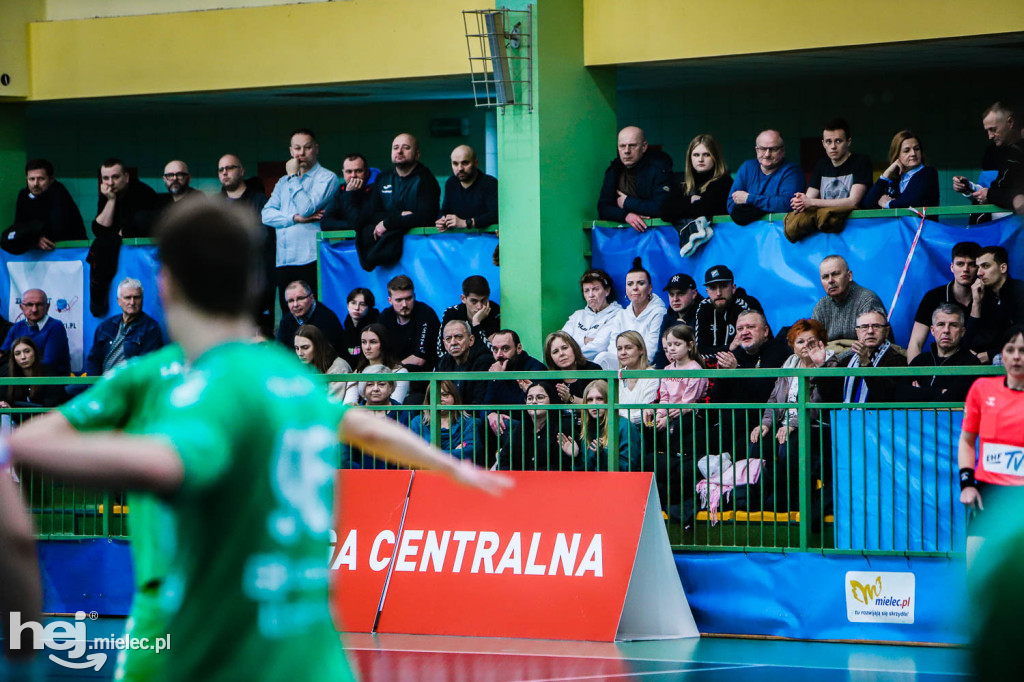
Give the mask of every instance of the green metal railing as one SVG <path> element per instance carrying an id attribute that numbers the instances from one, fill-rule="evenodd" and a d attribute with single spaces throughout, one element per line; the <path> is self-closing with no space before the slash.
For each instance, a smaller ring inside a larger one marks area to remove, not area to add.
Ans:
<path id="1" fill-rule="evenodd" d="M 393 378 L 429 388 L 429 399 L 423 405 L 391 405 L 367 409 L 391 411 L 391 417 L 409 425 L 439 424 L 445 411 L 449 419 L 461 417 L 472 431 L 473 446 L 467 456 L 482 466 L 537 470 L 615 471 L 626 470 L 653 472 L 674 549 L 709 551 L 807 551 L 872 555 L 952 556 L 959 551 L 918 551 L 896 546 L 885 549 L 837 549 L 829 503 L 838 486 L 852 487 L 849 481 L 836 481 L 831 471 L 831 434 L 813 424 L 814 415 L 847 413 L 872 409 L 896 419 L 913 413 L 935 415 L 962 411 L 962 402 L 844 404 L 808 402 L 811 380 L 840 381 L 846 377 L 884 377 L 983 376 L 1002 374 L 999 367 L 924 367 L 918 368 L 676 370 L 474 373 L 416 373 Z M 780 408 L 780 404 L 752 403 L 699 403 L 682 406 L 620 403 L 618 379 L 705 378 L 711 380 L 775 379 L 793 376 L 797 382 L 797 401 L 784 406 L 797 412 L 797 427 L 781 461 L 774 457 L 779 448 L 774 436 L 781 422 L 773 412 L 768 433 L 753 446 L 748 435 L 761 421 L 765 407 Z M 19 470 L 21 485 L 42 537 L 120 537 L 128 534 L 130 514 L 121 493 L 89 491 L 54 481 L 27 470 Z M 602 404 L 508 405 L 439 405 L 438 382 L 447 380 L 468 382 L 534 380 L 607 381 L 608 399 Z M 746 458 L 763 459 L 760 484 L 735 486 L 729 499 L 721 498 L 716 519 L 694 490 L 704 477 L 698 464 L 701 458 L 710 466 L 724 463 L 724 452 L 730 452 L 734 463 Z M 671 419 L 664 433 L 646 424 L 629 425 L 619 410 L 671 409 L 677 407 L 691 412 Z M 954 476 L 957 468 L 954 451 L 950 459 L 936 458 L 931 470 L 905 473 L 916 484 Z M 580 433 L 584 410 L 602 411 L 607 423 L 606 441 L 592 449 L 593 433 Z M 6 393 L 6 386 L 21 384 L 84 384 L 96 379 L 82 378 L 0 379 L 0 392 Z M 343 446 L 341 462 L 347 466 L 383 468 L 384 464 Z M 461 454 L 453 442 L 443 442 L 441 428 L 419 429 L 434 445 Z M 11 408 L 0 410 L 16 423 L 46 409 Z M 555 439 L 538 444 L 536 422 L 555 425 Z M 490 413 L 509 418 L 505 433 L 495 433 L 486 421 Z M 934 443 L 888 443 L 894 453 L 913 447 L 934 450 Z M 328 381 L 367 381 L 368 375 L 325 375 Z M 574 441 L 578 454 L 574 457 L 563 449 L 557 432 Z M 886 523 L 884 510 L 879 510 L 879 524 Z M 546 414 L 546 421 L 532 416 L 530 412 Z M 957 487 L 952 507 L 959 510 Z M 372 375 L 377 381 L 395 375 Z M 958 434 L 949 434 L 954 447 Z M 874 427 L 865 420 L 865 432 Z"/>

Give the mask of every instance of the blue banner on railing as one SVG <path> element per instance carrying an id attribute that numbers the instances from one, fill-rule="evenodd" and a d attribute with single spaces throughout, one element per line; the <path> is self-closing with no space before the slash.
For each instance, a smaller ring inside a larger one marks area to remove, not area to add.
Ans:
<path id="1" fill-rule="evenodd" d="M 353 240 L 325 240 L 320 243 L 320 298 L 344 320 L 346 313 L 346 297 L 354 287 L 366 287 L 374 293 L 377 307 L 382 310 L 388 306 L 387 282 L 396 275 L 405 274 L 414 281 L 417 300 L 427 303 L 441 316 L 445 308 L 459 303 L 462 292 L 462 280 L 471 275 L 481 275 L 489 281 L 492 301 L 500 302 L 499 275 L 498 267 L 493 264 L 492 256 L 498 241 L 495 234 L 467 234 L 453 232 L 440 234 L 406 236 L 402 259 L 393 266 L 377 268 L 370 272 L 364 271 L 359 264 Z"/>
<path id="2" fill-rule="evenodd" d="M 595 228 L 592 233 L 592 266 L 605 269 L 612 277 L 621 301 L 625 305 L 623 286 L 634 257 L 641 256 L 645 267 L 652 274 L 655 293 L 664 297 L 662 289 L 673 274 L 681 272 L 693 275 L 703 296 L 704 271 L 717 264 L 725 264 L 735 273 L 736 283 L 761 302 L 775 331 L 803 317 L 809 317 L 817 300 L 824 295 L 818 270 L 821 259 L 830 254 L 840 254 L 848 260 L 856 282 L 878 293 L 887 308 L 891 306 L 920 218 L 851 219 L 840 234 L 817 234 L 792 245 L 784 236 L 782 222 L 759 221 L 744 227 L 729 223 L 714 226 L 714 237 L 691 258 L 680 257 L 677 232 L 670 226 L 655 227 L 640 234 L 631 229 Z M 928 220 L 924 223 L 922 234 L 899 298 L 892 312 L 892 324 L 897 342 L 906 345 L 912 328 L 914 315 L 923 295 L 930 289 L 950 281 L 950 253 L 953 245 L 962 241 L 974 241 L 982 245 L 1002 245 L 1010 252 L 1010 274 L 1016 276 L 1024 275 L 1024 232 L 1021 217 L 1012 216 L 968 228 L 951 226 Z"/>
<path id="3" fill-rule="evenodd" d="M 832 410 L 835 506 L 835 546 L 839 549 L 946 552 L 964 552 L 966 540 L 966 511 L 959 501 L 957 450 L 962 413 L 936 410 Z"/>
<path id="4" fill-rule="evenodd" d="M 22 255 L 14 255 L 0 250 L 0 308 L 11 321 L 16 321 L 22 316 L 18 304 L 22 292 L 33 287 L 42 289 L 51 300 L 49 315 L 64 324 L 69 338 L 72 371 L 81 372 L 92 344 L 96 329 L 104 318 L 94 317 L 90 312 L 89 274 L 90 267 L 86 260 L 88 248 L 60 248 L 50 252 L 34 250 Z M 117 273 L 112 282 L 109 293 L 109 316 L 121 315 L 116 300 L 117 283 L 126 277 L 135 278 L 142 283 L 144 291 L 143 309 L 163 326 L 163 315 L 156 284 L 158 265 L 155 246 L 122 246 Z"/>

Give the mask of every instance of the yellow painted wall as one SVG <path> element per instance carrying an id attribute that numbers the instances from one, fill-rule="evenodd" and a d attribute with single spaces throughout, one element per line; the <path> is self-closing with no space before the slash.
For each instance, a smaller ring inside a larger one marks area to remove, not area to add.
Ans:
<path id="1" fill-rule="evenodd" d="M 30 88 L 29 81 L 28 36 L 27 27 L 29 23 L 45 18 L 45 0 L 8 0 L 0 3 L 0 74 L 6 74 L 9 79 L 0 79 L 0 98 L 23 98 L 28 96 Z M 9 80 L 8 85 L 3 85 L 3 80 Z"/>
<path id="2" fill-rule="evenodd" d="M 811 0 L 585 0 L 585 62 L 588 66 L 656 61 L 943 38 L 1019 31 L 1024 30 L 1024 3 L 1019 0 L 905 0 L 860 0 L 852 5 Z"/>
<path id="3" fill-rule="evenodd" d="M 165 13 L 275 5 L 296 4 L 312 2 L 328 2 L 332 0 L 46 0 L 46 19 L 52 21 L 106 17 L 130 16 Z"/>
<path id="4" fill-rule="evenodd" d="M 29 25 L 31 100 L 241 89 L 423 77 L 469 73 L 462 10 L 485 6 L 478 0 L 347 0 L 349 1 L 126 17 L 33 23 Z"/>

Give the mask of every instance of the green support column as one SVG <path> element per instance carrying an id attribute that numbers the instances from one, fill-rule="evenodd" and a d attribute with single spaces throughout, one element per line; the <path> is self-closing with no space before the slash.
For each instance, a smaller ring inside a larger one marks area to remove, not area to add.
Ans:
<path id="1" fill-rule="evenodd" d="M 504 325 L 519 332 L 525 349 L 535 357 L 542 357 L 543 336 L 562 327 L 570 312 L 583 304 L 577 282 L 586 265 L 587 240 L 581 228 L 584 220 L 595 219 L 598 193 L 605 168 L 616 152 L 615 77 L 613 71 L 586 69 L 583 63 L 583 0 L 543 0 L 533 4 L 533 112 L 522 106 L 509 106 L 498 113 L 498 149 L 500 220 L 501 305 Z M 526 9 L 526 2 L 510 2 L 510 10 Z"/>
<path id="2" fill-rule="evenodd" d="M 20 103 L 2 103 L 0 107 L 0 186 L 3 190 L 0 194 L 0 220 L 4 229 L 13 221 L 18 191 L 25 186 L 25 176 L 24 167 L 26 162 L 24 114 L 24 105 Z"/>

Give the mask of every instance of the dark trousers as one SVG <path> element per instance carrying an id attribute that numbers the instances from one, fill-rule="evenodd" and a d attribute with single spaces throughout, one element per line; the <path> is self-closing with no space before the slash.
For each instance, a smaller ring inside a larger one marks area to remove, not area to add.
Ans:
<path id="1" fill-rule="evenodd" d="M 291 282 L 299 280 L 307 282 L 311 288 L 314 296 L 319 300 L 317 273 L 317 264 L 315 261 L 309 264 L 288 266 L 277 266 L 275 273 L 276 284 L 278 291 L 279 304 L 283 315 L 289 313 L 288 307 L 285 301 L 285 290 Z"/>

